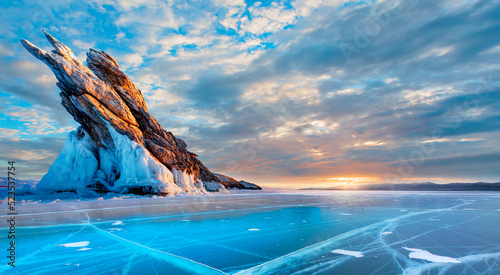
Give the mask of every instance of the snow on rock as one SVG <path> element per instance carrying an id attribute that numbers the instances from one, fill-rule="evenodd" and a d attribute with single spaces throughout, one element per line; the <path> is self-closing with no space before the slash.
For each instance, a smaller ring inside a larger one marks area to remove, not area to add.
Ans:
<path id="1" fill-rule="evenodd" d="M 243 181 L 240 181 L 238 182 L 244 186 L 244 189 L 257 190 L 261 190 L 263 189 L 259 186 L 253 183 L 252 183 L 245 181 L 241 180 Z"/>
<path id="2" fill-rule="evenodd" d="M 173 195 L 181 193 L 190 193 L 203 194 L 207 191 L 226 191 L 225 184 L 198 160 L 196 154 L 188 151 L 186 143 L 161 127 L 154 117 L 149 114 L 143 95 L 119 67 L 117 62 L 105 52 L 91 49 L 87 54 L 87 67 L 79 60 L 68 47 L 44 31 L 46 37 L 55 49 L 51 52 L 47 52 L 25 40 L 20 40 L 24 47 L 35 57 L 48 65 L 58 80 L 57 85 L 61 91 L 62 104 L 65 108 L 81 126 L 69 134 L 61 153 L 37 186 L 38 191 L 71 191 L 84 192 L 89 189 L 100 192 Z M 245 186 L 236 181 L 239 189 Z"/>
<path id="3" fill-rule="evenodd" d="M 260 190 L 262 189 L 258 186 L 254 184 L 248 182 L 242 181 L 238 181 L 231 177 L 224 175 L 216 173 L 213 174 L 220 180 L 221 184 L 223 184 L 225 188 L 230 189 L 247 189 Z"/>
<path id="4" fill-rule="evenodd" d="M 230 189 L 242 189 L 245 187 L 233 178 L 228 176 L 216 173 L 213 174 L 218 178 L 218 179 L 222 185 L 224 185 L 225 188 Z"/>
<path id="5" fill-rule="evenodd" d="M 210 192 L 214 192 L 216 191 L 220 192 L 224 190 L 226 190 L 225 186 L 218 182 L 214 181 L 209 181 L 211 182 L 204 182 L 204 186 L 206 190 Z M 227 190 L 226 192 L 228 192 Z"/>
<path id="6" fill-rule="evenodd" d="M 457 259 L 445 256 L 443 256 L 435 255 L 425 250 L 420 249 L 403 247 L 406 250 L 411 251 L 408 257 L 412 259 L 420 259 L 432 262 L 445 263 L 461 263 L 461 261 L 457 260 Z"/>

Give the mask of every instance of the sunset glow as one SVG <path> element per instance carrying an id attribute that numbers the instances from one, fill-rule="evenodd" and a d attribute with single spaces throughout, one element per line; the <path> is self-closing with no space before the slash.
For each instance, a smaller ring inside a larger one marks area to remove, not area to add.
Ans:
<path id="1" fill-rule="evenodd" d="M 496 5 L 480 5 L 473 1 L 432 1 L 432 9 L 417 1 L 207 1 L 203 4 L 179 1 L 52 1 L 49 9 L 41 1 L 23 0 L 18 5 L 5 0 L 2 4 L 3 12 L 0 67 L 6 68 L 0 76 L 1 121 L 0 146 L 3 161 L 14 156 L 22 167 L 24 179 L 40 180 L 60 153 L 67 135 L 78 126 L 61 104 L 53 72 L 25 51 L 19 41 L 22 37 L 45 49 L 51 48 L 39 32 L 43 27 L 71 49 L 79 60 L 85 61 L 88 48 L 103 50 L 115 58 L 124 72 L 143 93 L 150 114 L 167 130 L 187 143 L 189 148 L 211 171 L 261 184 L 266 187 L 287 186 L 294 189 L 315 186 L 385 182 L 386 174 L 390 174 L 391 182 L 433 181 L 438 178 L 445 182 L 498 181 L 500 92 L 500 48 Z"/>
<path id="2" fill-rule="evenodd" d="M 374 177 L 332 177 L 334 178 L 330 178 L 316 179 L 319 181 L 324 182 L 328 184 L 335 185 L 336 185 L 359 184 L 376 182 L 380 180 L 380 178 Z"/>

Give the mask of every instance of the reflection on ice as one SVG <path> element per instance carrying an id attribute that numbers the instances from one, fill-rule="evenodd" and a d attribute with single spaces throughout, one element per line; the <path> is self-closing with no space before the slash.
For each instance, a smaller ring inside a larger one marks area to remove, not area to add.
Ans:
<path id="1" fill-rule="evenodd" d="M 25 204 L 19 206 L 17 235 L 19 236 L 16 272 L 20 274 L 89 273 L 94 274 L 160 274 L 167 270 L 172 274 L 426 274 L 500 274 L 500 236 L 497 231 L 500 226 L 499 195 L 492 193 L 459 193 L 335 192 L 310 192 L 306 194 L 234 194 L 219 196 L 172 198 L 155 198 L 92 201 Z M 9 266 L 1 266 L 0 273 L 10 274 Z M 2 227 L 0 234 L 6 235 L 8 228 Z"/>

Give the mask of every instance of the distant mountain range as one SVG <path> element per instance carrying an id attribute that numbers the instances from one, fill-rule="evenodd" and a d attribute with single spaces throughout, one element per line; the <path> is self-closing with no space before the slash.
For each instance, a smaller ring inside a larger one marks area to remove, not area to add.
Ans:
<path id="1" fill-rule="evenodd" d="M 28 185 L 34 188 L 39 181 L 33 180 L 20 180 L 16 179 L 15 182 L 16 189 L 17 188 L 21 188 L 25 185 Z M 0 187 L 8 187 L 8 178 L 6 177 L 0 177 Z"/>
<path id="2" fill-rule="evenodd" d="M 500 182 L 492 183 L 481 182 L 471 183 L 458 183 L 438 184 L 431 182 L 423 182 L 421 183 L 400 183 L 392 184 L 388 183 L 380 184 L 381 183 L 373 184 L 345 185 L 341 185 L 330 187 L 323 187 L 317 188 L 313 187 L 300 189 L 301 190 L 375 190 L 398 191 L 500 191 Z"/>

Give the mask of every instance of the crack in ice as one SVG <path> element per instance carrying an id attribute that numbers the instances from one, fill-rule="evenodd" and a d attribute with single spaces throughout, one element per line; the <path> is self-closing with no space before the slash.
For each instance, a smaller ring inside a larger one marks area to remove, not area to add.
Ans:
<path id="1" fill-rule="evenodd" d="M 163 260 L 177 267 L 186 271 L 193 272 L 200 274 L 228 274 L 226 273 L 214 268 L 192 260 L 176 255 L 163 251 L 146 246 L 126 239 L 118 236 L 107 231 L 97 227 L 90 222 L 90 217 L 87 213 L 88 219 L 88 225 L 92 227 L 102 234 L 106 236 L 111 236 L 121 243 L 134 247 L 137 250 L 144 252 L 149 255 L 153 257 L 158 259 Z"/>

